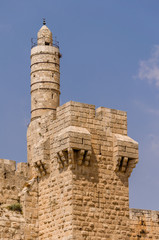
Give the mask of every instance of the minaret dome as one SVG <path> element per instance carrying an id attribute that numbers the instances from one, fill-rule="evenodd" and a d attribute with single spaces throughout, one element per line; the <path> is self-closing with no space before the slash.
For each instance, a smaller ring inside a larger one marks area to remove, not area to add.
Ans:
<path id="1" fill-rule="evenodd" d="M 43 25 L 39 31 L 37 35 L 37 44 L 40 45 L 47 45 L 51 46 L 53 45 L 52 34 L 52 33 L 46 25 Z"/>

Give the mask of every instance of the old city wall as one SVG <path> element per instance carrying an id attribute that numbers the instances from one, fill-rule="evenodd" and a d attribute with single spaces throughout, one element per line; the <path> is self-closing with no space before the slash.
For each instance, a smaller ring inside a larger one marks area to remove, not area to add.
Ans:
<path id="1" fill-rule="evenodd" d="M 25 182 L 27 178 L 28 172 L 27 163 L 18 163 L 17 166 L 15 161 L 4 159 L 0 159 L 0 202 L 1 206 L 3 204 L 12 204 L 17 202 L 19 198 L 18 195 L 24 186 Z"/>
<path id="2" fill-rule="evenodd" d="M 4 159 L 0 159 L 0 239 L 4 239 L 8 240 L 13 239 L 17 240 L 20 239 L 24 239 L 24 234 L 25 222 L 24 217 L 21 211 L 19 211 L 11 210 L 11 208 L 15 206 L 15 205 L 21 207 L 20 198 L 19 194 L 23 188 L 26 181 L 28 172 L 27 169 L 27 164 L 25 163 L 18 163 L 17 166 L 15 161 Z"/>
<path id="3" fill-rule="evenodd" d="M 150 239 L 156 240 L 159 239 L 159 211 L 144 210 L 138 209 L 130 209 L 130 221 L 131 231 L 132 235 L 131 240 L 135 240 Z"/>
<path id="4" fill-rule="evenodd" d="M 20 240 L 24 239 L 28 240 L 37 239 L 37 221 L 36 223 L 37 215 L 37 178 L 31 178 L 30 169 L 29 165 L 26 163 L 18 163 L 17 166 L 15 161 L 3 159 L 0 159 L 0 235 L 1 239 L 9 240 L 11 239 Z"/>
<path id="5" fill-rule="evenodd" d="M 16 240 L 23 240 L 25 239 L 24 234 L 25 224 L 25 220 L 22 214 L 15 211 L 11 211 L 6 208 L 2 207 L 0 207 L 0 239 L 3 240 L 9 240 L 13 239 Z"/>

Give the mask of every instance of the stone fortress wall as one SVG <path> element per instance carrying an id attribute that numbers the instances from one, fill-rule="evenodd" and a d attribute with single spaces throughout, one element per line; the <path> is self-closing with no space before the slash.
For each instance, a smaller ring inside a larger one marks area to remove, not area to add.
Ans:
<path id="1" fill-rule="evenodd" d="M 7 207 L 20 202 L 19 192 L 20 194 L 20 192 L 23 188 L 27 179 L 27 174 L 28 176 L 27 169 L 28 171 L 27 164 L 28 163 L 18 163 L 17 166 L 15 161 L 3 159 L 0 159 L 0 239 L 24 239 L 24 227 L 25 221 L 24 216 L 20 213 L 16 211 L 11 211 L 7 209 Z M 18 237 L 21 236 L 21 238 Z"/>
<path id="2" fill-rule="evenodd" d="M 60 59 L 59 49 L 52 45 L 52 35 L 49 29 L 44 25 L 38 33 L 38 45 L 32 49 L 32 62 L 35 69 L 36 65 L 36 74 L 32 73 L 32 89 L 31 93 L 32 103 L 32 118 L 27 130 L 27 140 L 28 162 L 15 165 L 15 161 L 0 159 L 0 239 L 7 240 L 11 239 L 20 240 L 94 240 L 120 240 L 159 239 L 159 212 L 146 210 L 133 209 L 129 209 L 129 178 L 138 161 L 138 143 L 127 135 L 127 116 L 126 112 L 101 107 L 96 109 L 94 105 L 80 103 L 71 101 L 59 107 L 59 57 Z M 21 211 L 10 209 L 15 205 L 21 207 Z M 33 56 L 36 51 L 37 55 Z"/>
<path id="3" fill-rule="evenodd" d="M 130 217 L 131 235 L 131 239 L 135 240 L 140 239 L 155 239 L 155 240 L 159 239 L 159 211 L 146 210 L 136 209 L 130 209 Z"/>

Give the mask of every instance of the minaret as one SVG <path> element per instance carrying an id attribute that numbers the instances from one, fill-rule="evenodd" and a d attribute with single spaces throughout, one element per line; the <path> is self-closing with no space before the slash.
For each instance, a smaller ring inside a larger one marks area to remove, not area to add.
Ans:
<path id="1" fill-rule="evenodd" d="M 60 56 L 59 47 L 53 44 L 53 40 L 51 32 L 46 25 L 45 21 L 44 19 L 43 24 L 37 35 L 37 46 L 34 46 L 31 50 L 31 120 L 38 118 L 43 114 L 51 110 L 55 115 L 56 109 L 59 105 L 60 87 Z"/>

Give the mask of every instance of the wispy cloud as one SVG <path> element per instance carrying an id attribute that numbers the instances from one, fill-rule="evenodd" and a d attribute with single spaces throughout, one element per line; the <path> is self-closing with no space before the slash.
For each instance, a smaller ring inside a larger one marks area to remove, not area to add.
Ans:
<path id="1" fill-rule="evenodd" d="M 141 60 L 139 63 L 139 68 L 138 75 L 137 77 L 142 80 L 146 80 L 150 83 L 153 83 L 153 81 L 158 88 L 159 86 L 159 45 L 155 45 L 152 50 L 150 58 L 147 60 Z"/>

